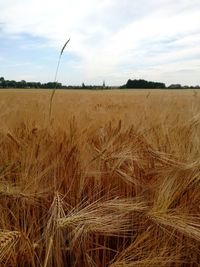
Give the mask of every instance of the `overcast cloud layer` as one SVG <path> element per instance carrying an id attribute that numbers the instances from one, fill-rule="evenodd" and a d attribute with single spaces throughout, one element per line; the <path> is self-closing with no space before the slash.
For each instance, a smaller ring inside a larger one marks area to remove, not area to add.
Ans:
<path id="1" fill-rule="evenodd" d="M 193 85 L 200 84 L 200 0 L 194 0 L 83 0 L 56 0 L 0 0 L 0 75 L 8 79 L 42 81 L 48 81 L 53 80 L 59 51 L 66 40 L 70 37 L 70 41 L 63 56 L 58 80 L 65 84 L 81 84 L 82 82 L 96 84 L 101 84 L 104 79 L 108 85 L 122 85 L 130 78 L 142 78 L 150 80 L 165 82 L 166 84 L 177 83 Z"/>

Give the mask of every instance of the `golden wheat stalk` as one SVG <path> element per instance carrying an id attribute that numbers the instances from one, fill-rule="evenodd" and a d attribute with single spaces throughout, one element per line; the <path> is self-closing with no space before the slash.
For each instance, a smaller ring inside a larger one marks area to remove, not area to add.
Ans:
<path id="1" fill-rule="evenodd" d="M 20 143 L 18 141 L 14 136 L 9 133 L 7 133 L 7 137 L 11 139 L 16 145 L 19 149 L 20 146 Z"/>
<path id="2" fill-rule="evenodd" d="M 137 215 L 147 209 L 147 205 L 140 199 L 120 199 L 116 198 L 114 199 L 105 201 L 99 200 L 86 206 L 79 209 L 75 209 L 71 212 L 65 217 L 58 219 L 58 227 L 65 228 L 78 229 L 82 228 L 82 233 L 86 233 L 97 232 L 102 233 L 105 235 L 125 235 L 129 233 L 130 227 L 129 221 L 129 217 L 134 214 L 137 219 Z"/>
<path id="3" fill-rule="evenodd" d="M 46 253 L 44 262 L 43 267 L 46 267 L 52 257 L 52 251 L 54 242 L 56 239 L 56 243 L 57 249 L 59 249 L 60 251 L 61 241 L 61 235 L 59 231 L 58 224 L 58 220 L 64 216 L 65 216 L 65 213 L 63 207 L 63 202 L 61 196 L 58 192 L 55 192 L 54 198 L 51 206 L 49 212 L 49 217 L 45 233 L 46 245 Z"/>
<path id="4" fill-rule="evenodd" d="M 21 235 L 20 232 L 16 231 L 8 231 L 2 230 L 4 231 L 0 231 L 0 262 L 2 262 L 4 258 L 9 256 L 13 250 L 19 239 Z"/>
<path id="5" fill-rule="evenodd" d="M 175 258 L 168 256 L 169 257 L 152 256 L 150 255 L 149 257 L 142 259 L 136 259 L 132 260 L 131 258 L 129 259 L 122 260 L 109 265 L 109 267 L 148 267 L 155 267 L 157 266 L 162 267 L 171 266 L 175 266 L 177 265 L 173 265 L 177 263 L 179 264 L 176 266 L 181 266 L 180 264 L 184 262 L 179 261 Z"/>
<path id="6" fill-rule="evenodd" d="M 200 240 L 200 216 L 196 215 L 197 216 L 193 216 L 188 214 L 184 214 L 184 212 L 179 213 L 175 210 L 171 210 L 167 212 L 160 212 L 150 211 L 148 212 L 149 218 L 150 218 L 158 225 L 167 231 L 167 227 L 169 227 L 174 230 L 185 235 L 185 236 L 193 239 L 199 242 Z"/>
<path id="7" fill-rule="evenodd" d="M 55 83 L 55 87 L 52 92 L 50 100 L 49 115 L 49 120 L 51 119 L 52 107 L 53 99 L 57 86 L 58 82 L 57 80 L 57 76 L 60 64 L 61 58 L 62 55 L 66 47 L 70 40 L 70 38 L 69 38 L 64 45 L 61 50 L 59 56 L 57 65 L 55 75 L 54 81 Z"/>

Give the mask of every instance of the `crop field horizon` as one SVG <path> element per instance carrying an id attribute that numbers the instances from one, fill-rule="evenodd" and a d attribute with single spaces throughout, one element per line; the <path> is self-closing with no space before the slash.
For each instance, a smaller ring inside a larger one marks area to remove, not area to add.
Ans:
<path id="1" fill-rule="evenodd" d="M 52 90 L 10 89 L 0 89 L 0 214 L 0 266 L 17 267 L 63 267 L 67 266 L 80 267 L 154 267 L 158 266 L 175 267 L 200 266 L 200 112 L 200 92 L 192 90 L 110 90 L 106 91 L 74 90 L 57 90 L 53 98 L 51 120 L 49 120 L 49 103 Z"/>

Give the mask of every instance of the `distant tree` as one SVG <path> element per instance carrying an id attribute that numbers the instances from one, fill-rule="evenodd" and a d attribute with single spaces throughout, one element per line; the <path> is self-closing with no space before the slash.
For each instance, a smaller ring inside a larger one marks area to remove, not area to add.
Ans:
<path id="1" fill-rule="evenodd" d="M 21 88 L 26 88 L 27 85 L 25 80 L 20 80 L 22 81 L 18 82 L 18 87 Z"/>
<path id="2" fill-rule="evenodd" d="M 17 82 L 13 80 L 12 80 L 8 82 L 9 86 L 7 87 L 13 88 L 17 88 Z"/>
<path id="3" fill-rule="evenodd" d="M 5 87 L 5 81 L 4 77 L 0 77 L 0 87 L 3 88 Z"/>
<path id="4" fill-rule="evenodd" d="M 164 83 L 163 83 L 148 81 L 142 79 L 136 80 L 137 79 L 133 80 L 129 79 L 126 84 L 127 85 L 124 85 L 120 88 L 136 88 L 140 89 L 145 88 L 143 89 L 147 88 L 151 89 L 155 88 L 159 89 L 160 88 L 164 88 L 166 87 Z"/>

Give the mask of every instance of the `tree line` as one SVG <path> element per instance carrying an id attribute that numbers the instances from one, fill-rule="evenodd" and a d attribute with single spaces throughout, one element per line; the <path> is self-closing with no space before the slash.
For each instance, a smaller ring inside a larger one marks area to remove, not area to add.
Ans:
<path id="1" fill-rule="evenodd" d="M 52 89 L 56 88 L 65 89 L 80 89 L 78 90 L 85 89 L 91 89 L 89 90 L 98 89 L 108 89 L 109 87 L 104 84 L 102 86 L 100 85 L 85 85 L 83 82 L 82 85 L 62 85 L 62 83 L 54 82 L 40 83 L 42 82 L 27 82 L 24 80 L 19 81 L 11 80 L 5 80 L 4 77 L 0 77 L 0 88 L 27 88 L 27 89 L 31 88 L 36 89 Z"/>
<path id="2" fill-rule="evenodd" d="M 24 80 L 19 81 L 11 80 L 5 80 L 4 77 L 1 77 L 0 80 L 0 88 L 48 88 L 52 89 L 56 87 L 60 87 L 59 88 L 63 87 L 61 83 L 51 82 L 44 83 L 38 82 L 27 82 Z"/>
<path id="3" fill-rule="evenodd" d="M 78 90 L 85 89 L 93 90 L 104 89 L 104 90 L 109 89 L 117 88 L 124 89 L 155 89 L 166 89 L 164 88 L 173 89 L 200 89 L 200 85 L 192 86 L 186 86 L 188 85 L 183 86 L 180 84 L 172 84 L 167 87 L 164 83 L 158 82 L 148 81 L 141 79 L 135 79 L 133 80 L 129 79 L 126 84 L 118 87 L 105 86 L 105 82 L 104 81 L 102 85 L 85 85 L 83 82 L 82 85 L 62 85 L 62 83 L 50 82 L 45 83 L 37 82 L 27 82 L 24 80 L 19 81 L 11 80 L 5 80 L 4 77 L 0 77 L 0 88 L 26 88 L 41 89 L 52 89 L 56 88 L 65 89 L 80 89 Z"/>

